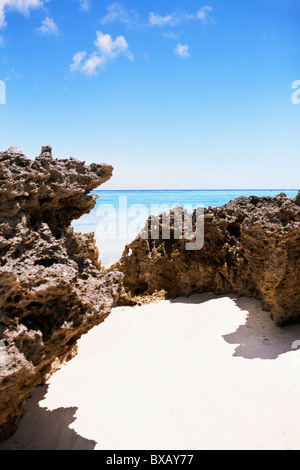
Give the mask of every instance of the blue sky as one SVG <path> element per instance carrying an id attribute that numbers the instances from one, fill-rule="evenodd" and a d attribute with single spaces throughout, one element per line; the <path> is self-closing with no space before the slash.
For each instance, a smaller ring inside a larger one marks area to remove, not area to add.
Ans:
<path id="1" fill-rule="evenodd" d="M 292 83 L 300 78 L 300 0 L 214 0 L 194 1 L 162 0 L 117 2 L 94 0 L 0 0 L 0 79 L 6 83 L 6 105 L 0 105 L 0 151 L 16 144 L 30 159 L 39 154 L 42 145 L 52 144 L 54 156 L 60 158 L 72 156 L 87 162 L 106 162 L 114 166 L 114 176 L 102 189 L 117 189 L 298 188 L 300 171 L 300 106 L 292 103 Z"/>

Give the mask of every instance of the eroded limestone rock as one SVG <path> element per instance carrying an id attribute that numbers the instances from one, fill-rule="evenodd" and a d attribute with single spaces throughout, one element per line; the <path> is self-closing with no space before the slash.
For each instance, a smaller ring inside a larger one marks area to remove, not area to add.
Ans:
<path id="1" fill-rule="evenodd" d="M 63 160 L 53 159 L 50 146 L 46 146 L 34 161 L 27 159 L 15 146 L 0 155 L 0 440 L 7 438 L 15 429 L 23 413 L 26 399 L 32 390 L 46 379 L 59 362 L 73 354 L 80 336 L 105 319 L 117 301 L 122 287 L 122 274 L 117 272 L 104 275 L 99 269 L 98 252 L 92 235 L 75 234 L 70 226 L 71 221 L 90 211 L 94 206 L 96 198 L 87 194 L 110 178 L 113 168 L 105 164 L 93 164 L 89 166 L 73 158 Z"/>
<path id="2" fill-rule="evenodd" d="M 153 239 L 149 231 L 146 239 L 138 238 L 127 246 L 121 259 L 110 269 L 124 272 L 124 286 L 128 296 L 122 298 L 122 303 L 131 302 L 137 296 L 148 296 L 164 290 L 168 297 L 188 296 L 192 294 L 211 291 L 218 294 L 235 293 L 242 296 L 254 297 L 262 300 L 265 309 L 269 311 L 276 324 L 281 325 L 289 321 L 299 320 L 300 314 L 300 192 L 294 200 L 281 193 L 275 197 L 241 197 L 221 207 L 204 209 L 204 247 L 198 251 L 186 251 L 184 239 Z M 162 232 L 162 218 L 159 225 Z"/>

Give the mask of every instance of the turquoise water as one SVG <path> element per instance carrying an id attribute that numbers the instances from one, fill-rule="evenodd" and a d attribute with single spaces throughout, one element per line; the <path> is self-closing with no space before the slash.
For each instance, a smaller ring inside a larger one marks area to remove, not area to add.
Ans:
<path id="1" fill-rule="evenodd" d="M 144 224 L 148 216 L 152 214 L 158 214 L 169 208 L 180 205 L 190 211 L 198 206 L 213 207 L 222 205 L 241 196 L 248 197 L 252 195 L 273 197 L 282 192 L 291 197 L 296 197 L 298 190 L 271 189 L 259 190 L 235 190 L 151 190 L 112 191 L 100 190 L 91 192 L 99 197 L 93 210 L 76 221 L 72 224 L 75 230 L 83 233 L 94 232 L 102 262 L 107 265 L 118 260 L 121 256 L 126 243 L 132 241 Z"/>

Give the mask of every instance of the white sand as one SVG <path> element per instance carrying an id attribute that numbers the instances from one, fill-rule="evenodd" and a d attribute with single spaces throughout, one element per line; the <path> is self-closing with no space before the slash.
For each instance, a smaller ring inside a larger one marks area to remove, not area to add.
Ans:
<path id="1" fill-rule="evenodd" d="M 140 307 L 116 308 L 102 325 L 97 326 L 80 340 L 78 356 L 53 375 L 47 385 L 37 388 L 27 403 L 27 411 L 16 433 L 8 440 L 0 445 L 0 449 L 101 449 L 105 450 L 144 449 L 154 450 L 239 449 L 300 449 L 300 350 L 293 349 L 292 343 L 300 338 L 300 324 L 282 328 L 276 327 L 258 301 L 251 299 L 203 294 L 173 301 L 165 301 Z"/>

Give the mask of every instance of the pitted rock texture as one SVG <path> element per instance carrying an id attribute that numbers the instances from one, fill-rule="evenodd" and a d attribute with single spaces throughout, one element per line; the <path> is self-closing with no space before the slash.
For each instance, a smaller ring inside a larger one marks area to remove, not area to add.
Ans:
<path id="1" fill-rule="evenodd" d="M 34 388 L 45 381 L 58 364 L 76 351 L 76 343 L 80 336 L 105 319 L 117 301 L 122 288 L 122 274 L 117 272 L 106 274 L 101 273 L 93 234 L 76 234 L 70 226 L 71 221 L 90 211 L 94 206 L 96 197 L 87 194 L 111 177 L 113 168 L 105 164 L 93 164 L 89 166 L 73 158 L 61 160 L 51 158 L 51 146 L 42 147 L 42 154 L 34 160 L 27 159 L 15 146 L 0 155 L 0 441 L 6 438 L 15 430 L 24 411 L 26 399 Z"/>
<path id="2" fill-rule="evenodd" d="M 184 239 L 153 239 L 149 229 L 149 220 L 145 228 L 147 235 L 146 239 L 138 238 L 126 247 L 122 258 L 110 269 L 123 271 L 124 275 L 124 286 L 127 295 L 121 298 L 122 304 L 132 302 L 136 299 L 146 298 L 157 293 L 165 291 L 167 297 L 189 296 L 193 294 L 210 291 L 219 294 L 235 293 L 241 296 L 253 297 L 262 300 L 264 308 L 269 311 L 276 324 L 281 325 L 287 322 L 298 321 L 300 317 L 300 192 L 294 200 L 282 193 L 274 197 L 241 197 L 221 207 L 204 209 L 204 247 L 198 251 L 186 251 Z M 162 233 L 162 218 L 160 218 L 160 233 Z"/>

